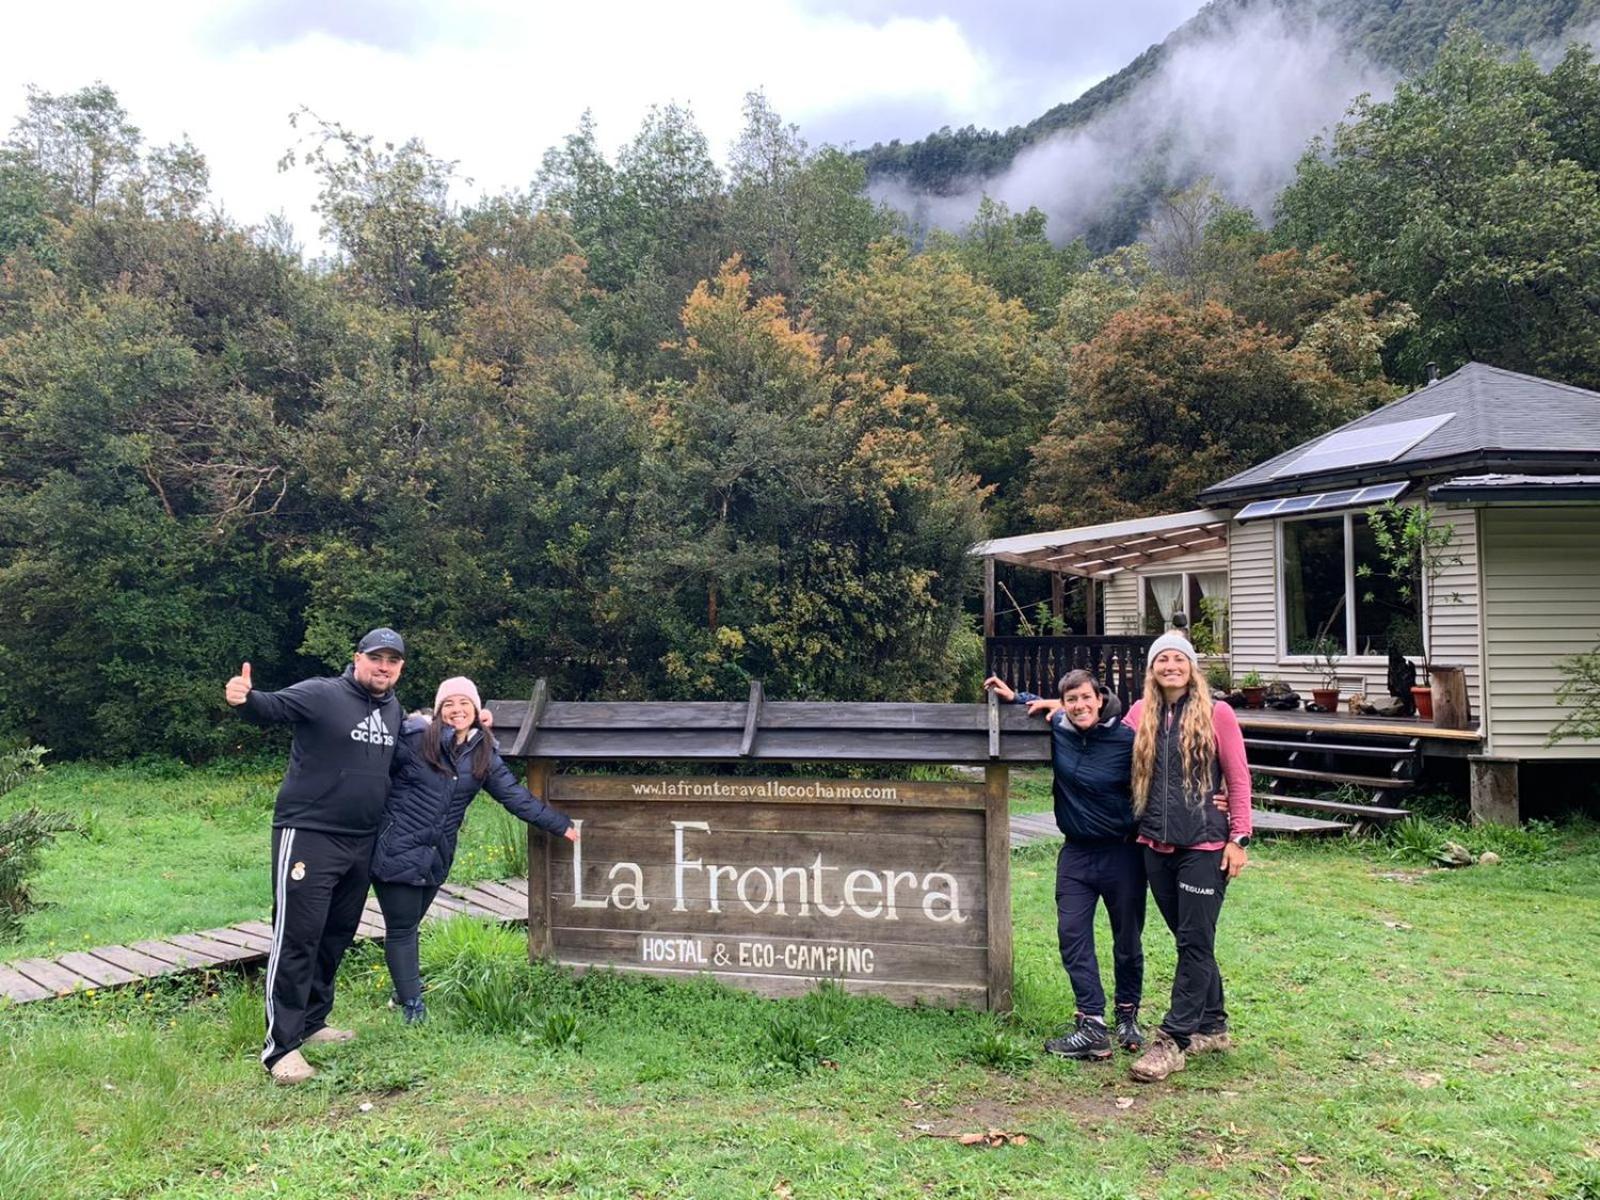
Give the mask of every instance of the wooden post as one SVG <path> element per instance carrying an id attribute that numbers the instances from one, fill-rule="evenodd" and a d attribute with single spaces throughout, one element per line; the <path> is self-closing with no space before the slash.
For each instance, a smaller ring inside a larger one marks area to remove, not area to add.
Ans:
<path id="1" fill-rule="evenodd" d="M 984 636 L 991 638 L 996 636 L 995 597 L 996 590 L 995 581 L 995 561 L 993 557 L 985 557 L 984 562 L 984 606 L 983 610 Z"/>
<path id="2" fill-rule="evenodd" d="M 1515 826 L 1520 823 L 1520 809 L 1518 775 L 1518 760 L 1483 756 L 1469 756 L 1469 762 L 1471 819 L 1474 824 L 1495 824 Z"/>
<path id="3" fill-rule="evenodd" d="M 1430 667 L 1430 685 L 1433 710 L 1433 723 L 1435 727 L 1446 729 L 1466 729 L 1470 727 L 1471 714 L 1464 667 L 1457 665 L 1443 665 L 1435 664 Z"/>
<path id="4" fill-rule="evenodd" d="M 1083 580 L 1085 595 L 1085 634 L 1091 636 L 1097 633 L 1097 625 L 1098 621 L 1096 587 L 1094 578 L 1085 576 Z"/>
<path id="5" fill-rule="evenodd" d="M 1010 835 L 1008 805 L 1008 766 L 991 762 L 985 769 L 985 822 L 988 942 L 988 1011 L 1008 1014 L 1013 1006 L 1013 955 L 1010 877 Z"/>
<path id="6" fill-rule="evenodd" d="M 1050 576 L 1051 584 L 1051 609 L 1052 615 L 1057 625 L 1055 632 L 1059 635 L 1063 630 L 1062 623 L 1064 618 L 1065 606 L 1064 602 L 1065 582 L 1060 572 L 1052 572 Z"/>
<path id="7" fill-rule="evenodd" d="M 527 827 L 528 849 L 528 875 L 527 879 L 529 958 L 532 963 L 553 955 L 550 837 L 530 823 Z M 527 762 L 526 779 L 528 789 L 541 799 L 547 799 L 555 765 L 551 759 L 532 759 Z"/>

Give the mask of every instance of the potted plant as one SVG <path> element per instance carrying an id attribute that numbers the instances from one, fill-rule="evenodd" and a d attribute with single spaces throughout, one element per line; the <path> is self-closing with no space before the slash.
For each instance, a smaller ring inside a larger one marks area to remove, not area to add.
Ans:
<path id="1" fill-rule="evenodd" d="M 1332 639 L 1324 637 L 1318 640 L 1315 651 L 1317 661 L 1315 670 L 1321 686 L 1312 688 L 1312 701 L 1326 713 L 1337 712 L 1340 695 L 1338 668 L 1341 658 L 1337 645 Z"/>
<path id="2" fill-rule="evenodd" d="M 1446 571 L 1462 562 L 1454 547 L 1454 527 L 1436 520 L 1434 511 L 1422 505 L 1400 505 L 1392 501 L 1367 512 L 1369 524 L 1389 578 L 1393 580 L 1400 597 L 1409 602 L 1419 598 L 1422 618 L 1421 679 L 1411 690 L 1419 718 L 1433 720 L 1433 618 L 1439 604 L 1460 602 L 1459 593 L 1441 594 L 1439 585 Z M 1360 576 L 1370 578 L 1374 572 L 1364 564 L 1357 569 Z"/>
<path id="3" fill-rule="evenodd" d="M 1252 670 L 1244 675 L 1239 682 L 1245 698 L 1245 707 L 1252 709 L 1260 709 L 1264 708 L 1265 685 L 1258 671 Z"/>

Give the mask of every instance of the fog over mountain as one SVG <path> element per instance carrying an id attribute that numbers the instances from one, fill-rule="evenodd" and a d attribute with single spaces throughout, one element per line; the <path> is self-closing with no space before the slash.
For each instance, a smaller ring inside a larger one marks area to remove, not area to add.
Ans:
<path id="1" fill-rule="evenodd" d="M 1321 21 L 1291 23 L 1279 9 L 1248 11 L 1170 49 L 1155 72 L 1124 98 L 1078 128 L 1063 131 L 1021 150 L 1008 170 L 947 196 L 918 192 L 895 179 L 879 177 L 871 185 L 872 194 L 927 225 L 954 229 L 970 219 L 984 193 L 1019 211 L 1035 205 L 1048 214 L 1052 237 L 1063 240 L 1093 232 L 1110 211 L 1137 196 L 1181 186 L 1208 174 L 1228 197 L 1266 217 L 1310 138 L 1339 120 L 1355 97 L 1365 92 L 1381 99 L 1389 96 L 1399 75 L 1351 48 L 1338 30 Z"/>

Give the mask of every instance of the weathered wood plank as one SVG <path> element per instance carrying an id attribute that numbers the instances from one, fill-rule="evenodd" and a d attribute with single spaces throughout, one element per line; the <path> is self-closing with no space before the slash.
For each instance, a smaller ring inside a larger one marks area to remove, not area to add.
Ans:
<path id="1" fill-rule="evenodd" d="M 81 976 L 51 960 L 42 958 L 27 958 L 8 963 L 12 969 L 55 995 L 66 995 L 78 990 L 86 990 L 95 986 L 94 981 Z"/>
<path id="2" fill-rule="evenodd" d="M 261 953 L 253 949 L 217 941 L 200 934 L 170 934 L 163 940 L 180 947 L 209 955 L 220 965 L 225 965 L 251 961 L 262 957 Z"/>
<path id="3" fill-rule="evenodd" d="M 96 958 L 92 955 L 82 951 L 72 951 L 60 956 L 59 961 L 69 969 L 98 986 L 115 986 L 137 981 L 141 977 L 133 972 Z"/>
<path id="4" fill-rule="evenodd" d="M 483 890 L 477 885 L 458 886 L 446 883 L 443 889 L 473 909 L 501 920 L 521 920 L 526 918 L 525 903 L 520 906 L 500 896 Z"/>
<path id="5" fill-rule="evenodd" d="M 916 942 L 964 947 L 983 946 L 988 942 L 988 917 L 980 899 L 969 905 L 964 898 L 961 911 L 966 920 L 959 924 L 935 925 L 925 920 L 920 907 L 900 906 L 890 910 L 887 906 L 876 917 L 861 917 L 847 909 L 836 916 L 825 916 L 814 910 L 803 917 L 792 907 L 790 917 L 772 919 L 766 925 L 726 909 L 716 914 L 694 908 L 681 913 L 650 910 L 574 908 L 571 893 L 554 895 L 553 938 L 558 949 L 565 930 L 602 929 L 641 933 L 667 926 L 682 933 L 728 937 L 785 937 L 816 941 L 828 940 L 870 943 L 879 938 L 907 943 Z"/>
<path id="6" fill-rule="evenodd" d="M 550 801 L 555 804 L 588 800 L 635 804 L 801 805 L 818 810 L 818 828 L 831 828 L 820 823 L 838 819 L 837 810 L 847 808 L 869 809 L 903 807 L 983 810 L 984 789 L 977 784 L 929 781 L 683 776 L 590 776 L 562 775 L 552 780 Z M 796 819 L 786 813 L 765 818 L 787 826 Z M 902 819 L 891 815 L 882 819 L 886 830 Z"/>
<path id="7" fill-rule="evenodd" d="M 653 966 L 734 974 L 742 973 L 872 981 L 876 978 L 936 980 L 949 986 L 987 986 L 987 954 L 983 948 L 884 941 L 842 943 L 832 939 L 804 939 L 768 936 L 735 936 L 724 938 L 699 934 L 675 934 L 669 930 L 641 933 L 602 930 L 565 931 L 557 946 L 560 957 L 612 962 L 629 968 Z"/>
<path id="8" fill-rule="evenodd" d="M 268 923 L 260 921 L 246 921 L 234 924 L 231 928 L 244 932 L 258 935 L 267 940 L 270 945 L 274 935 L 273 927 Z"/>
<path id="9" fill-rule="evenodd" d="M 750 690 L 744 727 L 739 751 L 742 758 L 750 756 L 753 752 L 763 705 L 764 695 L 760 680 L 752 680 Z"/>
<path id="10" fill-rule="evenodd" d="M 845 979 L 839 983 L 845 990 L 855 994 L 881 997 L 898 1004 L 918 1003 L 938 1007 L 962 1007 L 983 1009 L 987 995 L 987 987 L 952 985 L 936 982 L 867 982 L 855 979 Z M 803 996 L 817 987 L 817 980 L 808 977 L 754 974 L 734 975 L 717 974 L 713 976 L 718 982 L 750 991 L 768 998 L 789 998 Z M 706 976 L 706 972 L 691 969 L 651 968 L 640 967 L 632 973 L 689 979 Z M 579 975 L 595 969 L 614 969 L 611 964 L 558 957 L 555 961 Z"/>
<path id="11" fill-rule="evenodd" d="M 131 943 L 128 947 L 153 958 L 167 962 L 173 966 L 181 968 L 216 966 L 220 960 L 208 954 L 191 948 L 178 946 L 164 940 L 148 939 Z"/>
<path id="12" fill-rule="evenodd" d="M 8 966 L 0 966 L 0 995 L 16 1003 L 25 1003 L 48 998 L 54 994 L 52 990 L 41 986 Z"/>
<path id="13" fill-rule="evenodd" d="M 272 938 L 232 927 L 220 927 L 203 931 L 200 935 L 214 941 L 236 946 L 248 951 L 252 951 L 260 955 L 270 953 Z"/>
<path id="14" fill-rule="evenodd" d="M 522 888 L 527 915 L 528 947 L 530 962 L 550 957 L 553 951 L 552 932 L 553 921 L 551 840 L 531 824 L 527 827 L 528 849 L 527 854 L 529 875 Z M 555 773 L 555 762 L 546 758 L 529 760 L 526 770 L 527 787 L 536 795 L 550 797 L 560 779 Z"/>
<path id="15" fill-rule="evenodd" d="M 175 973 L 182 968 L 166 959 L 153 957 L 129 947 L 113 945 L 93 948 L 86 952 L 94 957 L 130 972 L 141 978 L 155 978 Z"/>
<path id="16" fill-rule="evenodd" d="M 987 1003 L 989 1011 L 1007 1013 L 1013 1008 L 1012 922 L 1009 861 L 1010 845 L 1008 798 L 1008 767 L 996 764 L 986 768 L 985 786 L 988 802 L 986 813 L 986 883 L 988 992 Z"/>

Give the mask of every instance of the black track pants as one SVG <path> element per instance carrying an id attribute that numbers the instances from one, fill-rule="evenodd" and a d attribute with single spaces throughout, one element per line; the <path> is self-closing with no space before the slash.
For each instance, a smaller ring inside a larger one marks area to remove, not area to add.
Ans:
<path id="1" fill-rule="evenodd" d="M 1152 897 L 1176 940 L 1177 956 L 1170 1007 L 1161 1025 L 1183 1049 L 1196 1031 L 1214 1032 L 1227 1028 L 1222 979 L 1214 954 L 1215 934 L 1228 880 L 1221 868 L 1222 850 L 1179 849 L 1166 854 L 1145 848 L 1145 865 Z"/>
<path id="2" fill-rule="evenodd" d="M 273 829 L 273 940 L 265 980 L 267 1036 L 260 1060 L 268 1068 L 324 1026 L 334 1001 L 334 981 L 340 961 L 355 936 L 367 895 L 373 835 L 354 837 L 300 829 Z"/>
<path id="3" fill-rule="evenodd" d="M 1142 846 L 1130 843 L 1088 846 L 1065 843 L 1058 856 L 1056 887 L 1059 953 L 1073 988 L 1078 1013 L 1104 1018 L 1105 996 L 1096 954 L 1094 925 L 1097 906 L 1104 901 L 1112 932 L 1116 1005 L 1137 1008 L 1141 999 L 1143 973 L 1142 934 L 1146 910 L 1146 882 Z"/>
<path id="4" fill-rule="evenodd" d="M 438 887 L 420 886 L 374 881 L 374 889 L 384 916 L 385 932 L 384 948 L 386 961 L 397 998 L 403 1003 L 420 999 L 422 991 L 418 950 L 419 926 L 439 891 Z"/>

